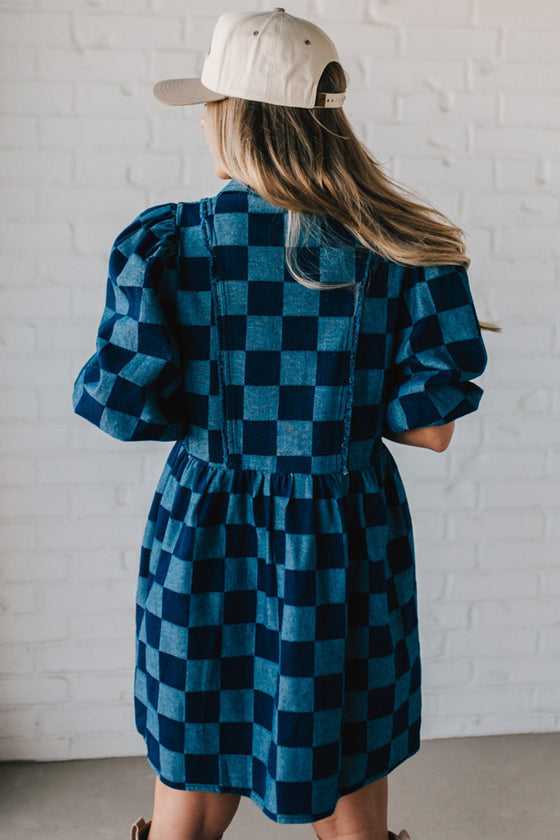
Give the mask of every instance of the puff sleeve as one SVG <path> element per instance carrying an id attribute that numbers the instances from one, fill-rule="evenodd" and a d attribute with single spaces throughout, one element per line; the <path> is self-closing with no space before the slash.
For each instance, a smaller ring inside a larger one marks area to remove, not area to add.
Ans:
<path id="1" fill-rule="evenodd" d="M 97 333 L 96 351 L 80 370 L 73 387 L 73 411 L 113 437 L 123 440 L 178 440 L 186 434 L 181 358 L 172 325 L 177 285 L 178 254 L 175 204 L 166 204 L 146 209 L 116 238 L 110 253 L 105 305 Z"/>
<path id="2" fill-rule="evenodd" d="M 393 375 L 389 390 L 385 420 L 386 428 L 395 433 L 418 428 L 446 424 L 477 409 L 484 390 L 471 380 L 484 373 L 488 359 L 476 313 L 466 269 L 457 265 L 409 267 L 404 273 L 394 357 Z"/>

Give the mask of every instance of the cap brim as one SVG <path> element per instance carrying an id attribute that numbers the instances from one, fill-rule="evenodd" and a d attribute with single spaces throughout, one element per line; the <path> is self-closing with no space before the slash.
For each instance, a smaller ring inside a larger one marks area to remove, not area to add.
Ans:
<path id="1" fill-rule="evenodd" d="M 218 101 L 227 98 L 225 95 L 209 89 L 201 82 L 200 78 L 190 78 L 186 79 L 170 79 L 161 81 L 155 84 L 153 88 L 153 92 L 157 99 L 166 104 L 173 105 L 187 105 L 200 104 L 212 101 Z"/>

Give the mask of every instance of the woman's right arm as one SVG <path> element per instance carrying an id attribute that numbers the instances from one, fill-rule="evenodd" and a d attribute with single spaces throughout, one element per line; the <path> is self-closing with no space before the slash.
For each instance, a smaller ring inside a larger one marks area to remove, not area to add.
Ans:
<path id="1" fill-rule="evenodd" d="M 404 431 L 400 433 L 387 432 L 383 436 L 398 443 L 426 448 L 441 452 L 447 448 L 451 440 L 454 430 L 455 421 L 451 421 L 450 423 Z"/>

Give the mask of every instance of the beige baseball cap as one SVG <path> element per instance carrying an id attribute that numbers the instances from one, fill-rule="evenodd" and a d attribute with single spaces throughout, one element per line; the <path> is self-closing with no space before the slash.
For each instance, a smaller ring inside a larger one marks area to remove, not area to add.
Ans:
<path id="1" fill-rule="evenodd" d="M 329 108 L 341 107 L 346 97 L 346 93 L 326 93 L 320 95 L 320 103 L 316 105 L 317 85 L 326 65 L 333 61 L 340 62 L 334 43 L 319 27 L 309 21 L 287 14 L 283 8 L 278 7 L 270 12 L 242 12 L 221 14 L 216 23 L 200 77 L 163 80 L 154 85 L 153 92 L 158 99 L 168 105 L 189 105 L 221 100 L 230 96 L 278 105 L 306 108 L 320 107 Z"/>

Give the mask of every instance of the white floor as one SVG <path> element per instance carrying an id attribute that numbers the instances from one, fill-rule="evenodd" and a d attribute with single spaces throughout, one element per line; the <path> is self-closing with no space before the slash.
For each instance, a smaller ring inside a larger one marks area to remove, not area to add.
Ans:
<path id="1" fill-rule="evenodd" d="M 424 741 L 417 754 L 393 771 L 389 780 L 389 828 L 396 833 L 406 827 L 413 840 L 556 840 L 560 837 L 560 733 L 543 733 Z M 0 837 L 8 840 L 128 840 L 131 824 L 140 816 L 150 819 L 153 800 L 154 774 L 143 757 L 57 762 L 8 762 L 0 764 Z M 235 818 L 227 832 L 227 840 L 316 840 L 311 825 L 286 825 L 274 823 L 248 798 L 243 797 Z"/>

